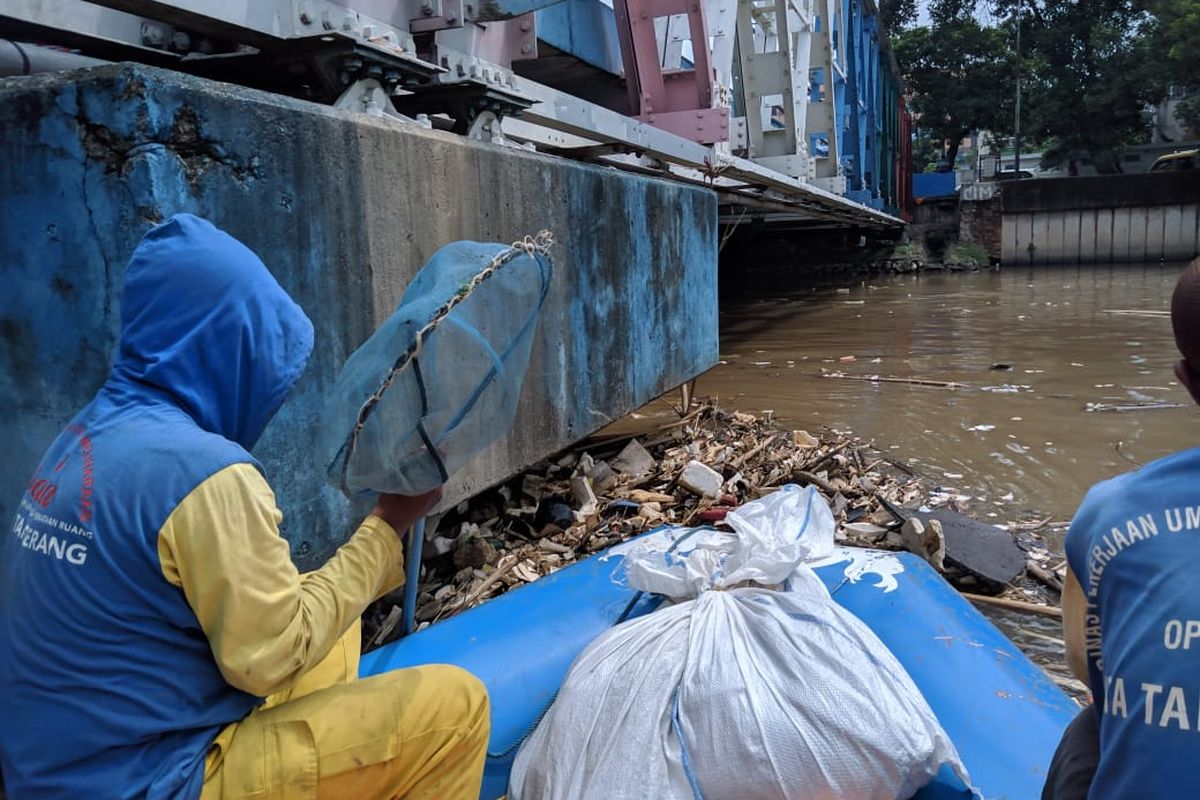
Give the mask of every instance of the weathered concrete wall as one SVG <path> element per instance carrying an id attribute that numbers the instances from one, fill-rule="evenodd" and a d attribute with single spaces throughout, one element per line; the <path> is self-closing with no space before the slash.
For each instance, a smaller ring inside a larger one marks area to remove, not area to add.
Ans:
<path id="1" fill-rule="evenodd" d="M 1002 257 L 1002 232 L 1001 185 L 994 183 L 976 183 L 963 186 L 960 201 L 959 226 L 958 242 L 977 244 L 985 249 L 990 259 L 1000 261 Z"/>
<path id="2" fill-rule="evenodd" d="M 1009 264 L 1134 263 L 1152 261 L 1185 261 L 1200 254 L 1200 179 L 1190 173 L 1175 173 L 1047 179 L 1006 183 L 1003 196 L 1002 263 Z"/>
<path id="3" fill-rule="evenodd" d="M 0 81 L 0 209 L 0 407 L 0 519 L 7 519 L 43 448 L 106 377 L 118 331 L 120 283 L 125 261 L 145 229 L 174 212 L 188 211 L 208 217 L 253 248 L 315 322 L 318 342 L 309 369 L 256 449 L 278 494 L 294 555 L 304 567 L 321 561 L 343 539 L 358 512 L 325 484 L 314 448 L 325 397 L 347 355 L 390 313 L 409 279 L 438 247 L 457 239 L 511 241 L 546 227 L 556 235 L 555 276 L 514 430 L 448 487 L 447 502 L 492 484 L 711 366 L 717 358 L 716 203 L 710 192 L 509 149 L 157 70 L 120 64 L 89 71 Z"/>

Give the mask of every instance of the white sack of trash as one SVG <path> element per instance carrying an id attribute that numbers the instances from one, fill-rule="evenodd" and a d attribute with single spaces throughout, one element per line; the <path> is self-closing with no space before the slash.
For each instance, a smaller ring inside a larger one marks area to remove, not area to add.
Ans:
<path id="1" fill-rule="evenodd" d="M 734 532 L 673 529 L 635 541 L 623 554 L 628 586 L 668 597 L 669 602 L 653 613 L 618 625 L 597 638 L 576 658 L 554 703 L 516 756 L 509 787 L 511 800 L 643 800 L 893 800 L 910 797 L 948 764 L 969 787 L 970 783 L 956 750 L 905 669 L 866 625 L 835 602 L 816 574 L 804 562 L 825 556 L 833 549 L 834 519 L 823 498 L 812 489 L 790 486 L 727 515 Z"/>

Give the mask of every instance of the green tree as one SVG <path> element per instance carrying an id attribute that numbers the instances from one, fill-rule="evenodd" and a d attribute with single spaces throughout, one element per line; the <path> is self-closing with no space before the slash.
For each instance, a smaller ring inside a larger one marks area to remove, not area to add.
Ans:
<path id="1" fill-rule="evenodd" d="M 919 131 L 912 144 L 913 152 L 912 162 L 914 171 L 919 172 L 928 172 L 935 171 L 943 156 L 944 145 L 942 140 L 934 138 L 924 131 Z"/>
<path id="2" fill-rule="evenodd" d="M 1193 135 L 1200 138 L 1200 0 L 1152 0 L 1149 7 L 1156 19 L 1155 30 L 1156 53 L 1163 57 L 1163 66 L 1170 83 L 1181 85 L 1190 91 L 1189 96 L 1182 102 L 1178 113 L 1182 121 L 1190 128 Z"/>
<path id="3" fill-rule="evenodd" d="M 884 24 L 884 29 L 888 32 L 897 32 L 904 28 L 909 26 L 917 20 L 918 14 L 916 0 L 879 0 L 878 5 L 880 17 Z"/>
<path id="4" fill-rule="evenodd" d="M 961 14 L 935 7 L 932 26 L 901 31 L 893 37 L 895 52 L 919 127 L 948 144 L 947 161 L 954 163 L 961 140 L 971 132 L 981 129 L 1006 129 L 1012 125 L 1012 68 L 1003 30 L 983 26 L 970 14 Z"/>
<path id="5" fill-rule="evenodd" d="M 1119 151 L 1126 145 L 1145 140 L 1148 129 L 1146 109 L 1161 99 L 1166 89 L 1160 59 L 1154 55 L 1153 20 L 1134 0 L 996 0 L 992 10 L 1003 19 L 1008 46 L 1015 50 L 1016 12 L 1021 14 L 1024 127 L 1031 137 L 1046 141 L 1042 166 L 1057 166 L 1086 155 L 1100 172 L 1120 172 Z"/>

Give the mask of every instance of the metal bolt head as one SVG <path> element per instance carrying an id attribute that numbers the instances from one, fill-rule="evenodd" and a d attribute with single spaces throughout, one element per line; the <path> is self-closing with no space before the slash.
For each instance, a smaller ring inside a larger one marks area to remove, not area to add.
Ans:
<path id="1" fill-rule="evenodd" d="M 520 49 L 522 53 L 527 55 L 533 52 L 533 45 L 527 42 L 522 44 Z"/>
<path id="2" fill-rule="evenodd" d="M 191 41 L 190 37 L 185 31 L 175 31 L 171 37 L 170 44 L 172 49 L 177 52 L 186 52 L 190 49 Z"/>
<path id="3" fill-rule="evenodd" d="M 160 48 L 166 46 L 168 37 L 167 30 L 163 26 L 146 22 L 142 22 L 140 30 L 140 35 L 143 44 L 150 47 Z"/>
<path id="4" fill-rule="evenodd" d="M 529 20 L 525 20 L 520 23 L 520 30 L 523 32 L 530 32 L 532 28 L 532 24 Z"/>

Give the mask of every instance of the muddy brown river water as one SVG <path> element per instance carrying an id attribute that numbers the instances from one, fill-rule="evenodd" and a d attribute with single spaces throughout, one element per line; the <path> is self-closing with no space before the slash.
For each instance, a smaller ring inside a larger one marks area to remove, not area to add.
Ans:
<path id="1" fill-rule="evenodd" d="M 1093 483 L 1180 449 L 1200 444 L 1200 415 L 1171 373 L 1176 354 L 1168 314 L 1171 293 L 1183 264 L 1108 267 L 1010 268 L 994 271 L 889 276 L 802 291 L 763 291 L 758 296 L 722 297 L 720 364 L 698 379 L 696 393 L 743 412 L 770 413 L 786 427 L 816 429 L 825 426 L 849 431 L 911 465 L 921 477 L 958 496 L 969 513 L 985 521 L 1010 522 L 1031 511 L 1068 521 Z M 1054 675 L 1067 678 L 1058 620 L 980 607 L 1022 649 Z M 669 416 L 671 395 L 633 416 Z M 1061 531 L 1046 533 L 1047 546 L 1061 553 Z"/>
<path id="2" fill-rule="evenodd" d="M 773 412 L 776 418 L 796 428 L 826 426 L 848 429 L 914 465 L 922 475 L 967 494 L 1007 503 L 994 514 L 1009 520 L 1028 507 L 1068 519 L 1092 483 L 1200 441 L 1200 418 L 1170 370 L 1176 356 L 1167 312 L 1171 292 L 1182 265 L 1026 269 L 881 277 L 843 287 L 724 303 L 720 365 L 698 380 L 698 394 L 716 396 L 742 411 Z M 958 388 L 857 379 L 870 376 L 963 384 Z"/>
<path id="3" fill-rule="evenodd" d="M 826 426 L 849 430 L 910 463 L 923 476 L 971 499 L 971 514 L 1007 522 L 1029 508 L 1068 520 L 1092 483 L 1200 441 L 1200 416 L 1171 372 L 1176 355 L 1168 315 L 1170 296 L 1182 265 L 1026 269 L 882 277 L 837 288 L 723 302 L 721 364 L 699 380 L 697 393 L 716 396 L 738 410 L 773 413 L 781 422 L 799 428 Z M 984 612 L 1029 655 L 1059 677 L 1067 677 L 1058 621 L 984 607 Z M 959 388 L 864 380 L 873 376 L 961 384 Z M 1062 541 L 1051 534 L 1047 545 L 1058 550 Z"/>

